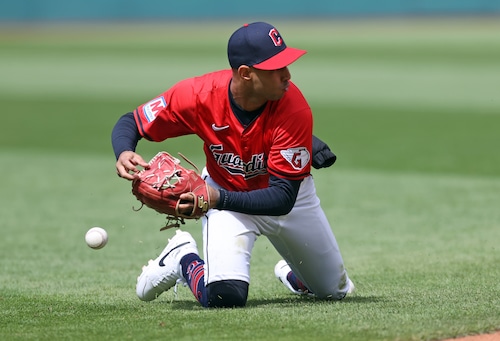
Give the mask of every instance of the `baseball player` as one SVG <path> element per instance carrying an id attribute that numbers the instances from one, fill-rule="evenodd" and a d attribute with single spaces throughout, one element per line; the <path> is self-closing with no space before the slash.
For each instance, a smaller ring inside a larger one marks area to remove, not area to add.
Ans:
<path id="1" fill-rule="evenodd" d="M 202 307 L 234 307 L 245 306 L 249 290 L 251 253 L 257 237 L 264 234 L 284 259 L 275 266 L 275 275 L 292 293 L 313 295 L 318 298 L 340 300 L 355 288 L 346 272 L 338 245 L 328 221 L 321 207 L 310 172 L 312 164 L 317 168 L 329 166 L 336 160 L 328 146 L 312 136 L 313 124 L 311 109 L 300 91 L 291 81 L 288 66 L 302 56 L 307 51 L 288 47 L 277 29 L 268 23 L 256 22 L 239 27 L 229 38 L 227 53 L 231 68 L 180 81 L 168 90 L 120 118 L 113 129 L 112 140 L 118 176 L 130 180 L 136 179 L 139 168 L 148 165 L 135 149 L 140 138 L 158 142 L 181 135 L 195 134 L 202 139 L 206 162 L 202 175 L 209 186 L 209 210 L 202 220 L 203 241 L 201 257 L 195 241 L 188 232 L 178 230 L 160 255 L 145 266 L 137 281 L 137 295 L 141 300 L 150 301 L 179 282 L 187 284 Z M 193 206 L 192 197 L 186 196 L 180 210 L 190 212 Z"/>

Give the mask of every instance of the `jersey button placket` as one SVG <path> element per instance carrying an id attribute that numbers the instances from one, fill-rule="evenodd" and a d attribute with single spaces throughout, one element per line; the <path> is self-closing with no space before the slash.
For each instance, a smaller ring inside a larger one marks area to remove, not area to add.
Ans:
<path id="1" fill-rule="evenodd" d="M 243 153 L 242 158 L 246 160 L 248 156 L 249 149 L 248 142 L 248 138 L 246 137 L 242 137 L 241 141 L 242 143 L 242 149 Z"/>

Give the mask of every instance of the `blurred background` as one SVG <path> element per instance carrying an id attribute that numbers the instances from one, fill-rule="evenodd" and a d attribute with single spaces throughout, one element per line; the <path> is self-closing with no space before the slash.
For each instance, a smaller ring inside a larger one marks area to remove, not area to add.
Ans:
<path id="1" fill-rule="evenodd" d="M 109 134 L 117 117 L 154 97 L 181 79 L 227 67 L 226 42 L 231 33 L 245 22 L 264 20 L 277 26 L 288 45 L 307 49 L 310 53 L 291 67 L 292 76 L 313 107 L 316 121 L 315 133 L 324 138 L 341 155 L 339 167 L 440 171 L 467 173 L 495 174 L 498 170 L 488 158 L 476 158 L 473 164 L 468 162 L 472 154 L 483 153 L 488 149 L 474 147 L 469 143 L 471 130 L 487 132 L 494 126 L 490 112 L 497 112 L 500 106 L 499 85 L 499 0 L 425 0 L 289 1 L 285 2 L 257 0 L 250 3 L 229 1 L 96 0 L 81 1 L 43 0 L 18 0 L 0 2 L 0 98 L 4 119 L 0 131 L 0 148 L 95 153 L 111 156 Z M 487 147 L 494 142 L 488 133 L 475 137 L 481 146 Z M 173 141 L 170 148 L 176 149 L 187 144 Z M 200 146 L 193 142 L 195 158 Z M 479 120 L 471 114 L 488 114 Z M 154 147 L 149 148 L 147 157 L 154 155 Z"/>
<path id="2" fill-rule="evenodd" d="M 135 20 L 170 19 L 212 19 L 245 18 L 254 16 L 280 18 L 293 16 L 298 17 L 360 16 L 375 15 L 382 16 L 405 15 L 468 15 L 473 14 L 486 15 L 500 12 L 500 4 L 499 0 L 383 0 L 377 1 L 365 0 L 343 1 L 336 0 L 330 1 L 317 1 L 307 2 L 299 0 L 291 0 L 286 2 L 276 1 L 256 0 L 249 2 L 222 0 L 210 2 L 201 0 L 179 1 L 146 0 L 142 1 L 132 0 L 93 0 L 68 2 L 63 0 L 17 0 L 15 1 L 3 1 L 0 7 L 0 19 L 10 21 L 22 21 L 26 22 L 37 21 L 67 20 Z"/>

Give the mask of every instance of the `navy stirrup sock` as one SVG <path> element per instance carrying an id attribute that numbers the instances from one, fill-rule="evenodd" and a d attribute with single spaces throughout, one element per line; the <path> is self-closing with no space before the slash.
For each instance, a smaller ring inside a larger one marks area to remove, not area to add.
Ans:
<path id="1" fill-rule="evenodd" d="M 207 293 L 204 281 L 204 262 L 199 256 L 194 253 L 190 253 L 182 257 L 181 262 L 182 274 L 195 297 L 203 307 L 208 307 L 208 302 Z"/>
<path id="2" fill-rule="evenodd" d="M 293 288 L 298 291 L 307 292 L 311 292 L 307 288 L 295 275 L 292 271 L 290 271 L 287 276 L 287 279 Z"/>

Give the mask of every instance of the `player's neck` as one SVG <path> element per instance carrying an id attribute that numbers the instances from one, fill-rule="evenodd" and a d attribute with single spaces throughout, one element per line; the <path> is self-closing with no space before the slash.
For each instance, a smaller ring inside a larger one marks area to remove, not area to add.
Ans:
<path id="1" fill-rule="evenodd" d="M 233 80 L 230 84 L 230 90 L 233 99 L 236 104 L 242 109 L 249 112 L 254 111 L 262 107 L 268 100 L 259 96 L 255 96 L 252 92 L 246 89 L 242 86 L 238 86 L 237 82 Z"/>

